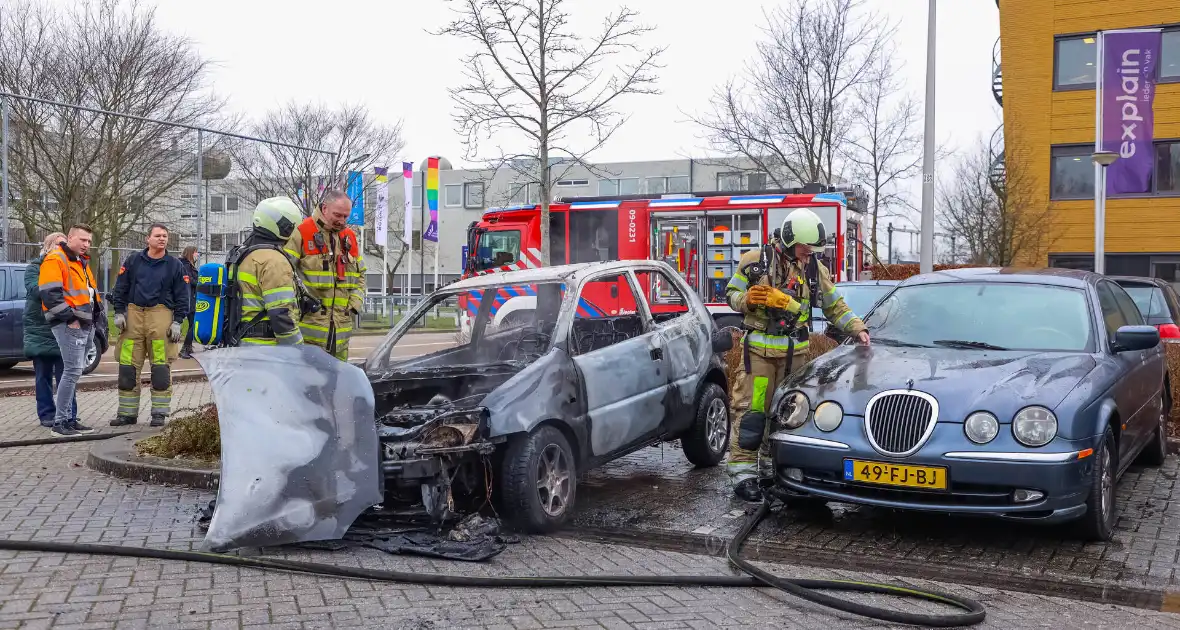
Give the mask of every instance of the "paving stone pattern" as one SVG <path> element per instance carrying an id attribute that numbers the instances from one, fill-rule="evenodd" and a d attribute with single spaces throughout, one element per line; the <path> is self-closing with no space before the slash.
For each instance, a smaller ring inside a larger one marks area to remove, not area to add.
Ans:
<path id="1" fill-rule="evenodd" d="M 1180 592 L 1180 493 L 1176 481 L 1180 466 L 1175 455 L 1161 468 L 1130 468 L 1118 485 L 1119 516 L 1114 540 L 1106 544 L 1082 544 L 1066 526 L 1044 527 L 991 520 L 831 504 L 828 508 L 791 510 L 763 522 L 750 542 L 770 541 L 804 556 L 809 549 L 894 561 L 913 561 L 929 566 L 973 567 L 1016 575 L 1108 583 Z M 698 533 L 728 539 L 739 527 L 750 505 L 734 499 L 722 469 L 694 470 L 676 447 L 665 445 L 645 449 L 586 474 L 580 484 L 575 525 L 590 528 L 622 528 L 635 531 Z"/>
<path id="2" fill-rule="evenodd" d="M 0 551 L 0 628 L 219 628 L 223 627 L 356 628 L 711 628 L 716 627 L 837 628 L 879 628 L 884 624 L 833 613 L 768 589 L 677 588 L 483 589 L 390 584 L 190 563 L 144 559 Z M 125 482 L 85 469 L 86 443 L 15 447 L 0 450 L 0 537 L 189 550 L 197 547 L 201 537 L 194 524 L 198 507 L 213 496 L 209 492 Z M 280 557 L 371 568 L 471 575 L 680 574 L 732 574 L 724 561 L 715 557 L 584 542 L 573 538 L 528 537 L 489 563 L 473 564 L 394 556 L 371 550 L 332 552 L 280 549 L 265 552 Z M 778 574 L 894 581 L 942 589 L 981 599 L 989 609 L 987 628 L 1180 628 L 1180 616 L 968 586 L 768 564 Z M 587 517 L 606 514 L 606 498 L 612 494 L 619 513 L 641 525 L 648 516 L 631 505 L 641 498 L 667 503 L 681 501 L 681 513 L 727 506 L 713 471 L 687 471 L 678 450 L 665 447 L 663 463 L 653 472 L 654 449 L 602 470 L 586 481 Z M 29 415 L 19 413 L 20 398 L 9 398 L 0 418 L 0 441 L 44 436 Z M 79 401 L 88 419 L 114 403 L 114 392 L 83 393 Z M 204 383 L 177 386 L 192 404 L 209 399 Z M 908 610 L 930 610 L 929 605 L 857 595 L 859 601 L 891 604 Z M 679 521 L 684 527 L 702 519 L 702 514 L 692 514 Z M 678 471 L 684 475 L 679 484 L 670 483 Z"/>

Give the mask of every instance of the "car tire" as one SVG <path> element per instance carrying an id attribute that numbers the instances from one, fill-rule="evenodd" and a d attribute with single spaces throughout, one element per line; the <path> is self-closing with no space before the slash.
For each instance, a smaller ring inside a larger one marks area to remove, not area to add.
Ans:
<path id="1" fill-rule="evenodd" d="M 1167 424 L 1170 413 L 1171 397 L 1167 387 L 1163 387 L 1161 395 L 1161 410 L 1152 440 L 1146 445 L 1138 458 L 1138 463 L 1154 467 L 1163 465 L 1166 459 L 1167 451 Z"/>
<path id="2" fill-rule="evenodd" d="M 577 465 L 570 445 L 564 434 L 553 426 L 543 425 L 526 435 L 517 436 L 509 442 L 502 465 L 501 490 L 506 513 L 510 522 L 515 528 L 531 533 L 547 533 L 560 529 L 572 511 L 576 497 Z"/>
<path id="3" fill-rule="evenodd" d="M 682 449 L 687 459 L 698 468 L 717 466 L 725 456 L 729 444 L 730 426 L 728 403 L 725 393 L 722 388 L 714 383 L 706 382 L 703 386 L 697 402 L 694 421 L 690 428 L 681 438 Z"/>
<path id="4" fill-rule="evenodd" d="M 1107 427 L 1100 444 L 1093 455 L 1094 459 L 1090 481 L 1090 487 L 1086 503 L 1087 510 L 1078 523 L 1081 536 L 1088 541 L 1106 542 L 1111 539 L 1117 514 L 1117 507 L 1115 487 L 1115 476 L 1117 469 L 1117 447 L 1112 429 Z"/>
<path id="5" fill-rule="evenodd" d="M 87 352 L 87 362 L 83 369 L 83 375 L 89 374 L 95 371 L 101 363 L 102 356 L 98 351 L 96 344 L 92 341 L 88 347 Z"/>

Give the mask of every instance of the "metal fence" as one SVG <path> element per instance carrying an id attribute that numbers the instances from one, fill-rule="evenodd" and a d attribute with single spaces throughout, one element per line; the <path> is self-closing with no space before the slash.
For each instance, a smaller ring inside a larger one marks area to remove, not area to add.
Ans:
<path id="1" fill-rule="evenodd" d="M 263 198 L 285 195 L 304 205 L 307 214 L 324 188 L 337 186 L 344 175 L 334 172 L 340 165 L 337 153 L 184 123 L 0 92 L 0 258 L 20 262 L 36 257 L 44 236 L 80 222 L 92 226 L 96 238 L 92 257 L 108 283 L 123 257 L 144 247 L 147 230 L 154 222 L 166 225 L 172 234 L 170 249 L 177 254 L 191 244 L 208 259 L 220 257 L 250 233 L 252 208 Z"/>

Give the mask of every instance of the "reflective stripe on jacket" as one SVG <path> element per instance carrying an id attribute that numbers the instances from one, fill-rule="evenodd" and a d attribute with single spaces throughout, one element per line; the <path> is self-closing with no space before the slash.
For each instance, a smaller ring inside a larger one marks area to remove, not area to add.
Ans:
<path id="1" fill-rule="evenodd" d="M 89 258 L 85 256 L 75 256 L 63 243 L 44 256 L 39 272 L 38 286 L 45 318 L 50 324 L 67 323 L 78 321 L 85 327 L 93 324 L 96 302 L 100 299 L 95 288 L 97 284 L 88 264 Z"/>
<path id="2" fill-rule="evenodd" d="M 751 330 L 747 333 L 751 351 L 770 358 L 785 357 L 792 347 L 790 335 L 770 335 L 765 333 L 770 318 L 763 306 L 749 306 L 745 301 L 750 284 L 746 269 L 761 259 L 761 250 L 755 250 L 744 254 L 726 289 L 728 303 L 734 310 L 745 314 L 743 323 Z M 774 251 L 766 271 L 756 284 L 771 286 L 785 292 L 790 291 L 796 295 L 789 300 L 788 311 L 799 314 L 797 336 L 793 347 L 795 352 L 807 351 L 809 345 L 805 333 L 811 317 L 812 303 L 804 266 L 801 262 L 787 260 Z M 825 264 L 818 264 L 817 290 L 821 294 L 820 306 L 829 322 L 847 334 L 854 335 L 866 329 L 863 323 L 849 308 L 837 291 Z"/>
<path id="3" fill-rule="evenodd" d="M 273 249 L 259 249 L 249 253 L 238 265 L 235 278 L 242 295 L 241 323 L 243 327 L 241 343 L 257 345 L 292 345 L 302 343 L 303 339 L 298 325 L 299 309 L 294 282 L 294 271 L 290 262 L 283 253 Z M 247 325 L 260 315 L 258 322 L 252 328 Z M 268 329 L 274 336 L 261 333 Z"/>
<path id="4" fill-rule="evenodd" d="M 328 342 L 330 324 L 335 326 L 337 340 L 350 338 L 353 327 L 352 313 L 362 312 L 364 301 L 366 268 L 355 233 L 350 227 L 334 233 L 325 227 L 320 211 L 299 225 L 286 244 L 286 251 L 298 261 L 299 271 L 309 292 L 324 303 L 321 312 L 307 315 L 300 323 L 305 338 L 310 342 L 324 345 Z"/>

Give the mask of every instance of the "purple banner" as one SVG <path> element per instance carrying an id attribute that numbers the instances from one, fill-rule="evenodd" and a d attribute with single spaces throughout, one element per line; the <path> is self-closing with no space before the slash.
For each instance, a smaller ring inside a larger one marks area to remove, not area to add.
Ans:
<path id="1" fill-rule="evenodd" d="M 1162 36 L 1159 30 L 1108 31 L 1102 34 L 1102 149 L 1116 153 L 1119 157 L 1107 170 L 1107 194 L 1130 194 L 1151 192 L 1154 166 L 1153 143 L 1153 101 L 1155 90 L 1156 69 Z"/>

